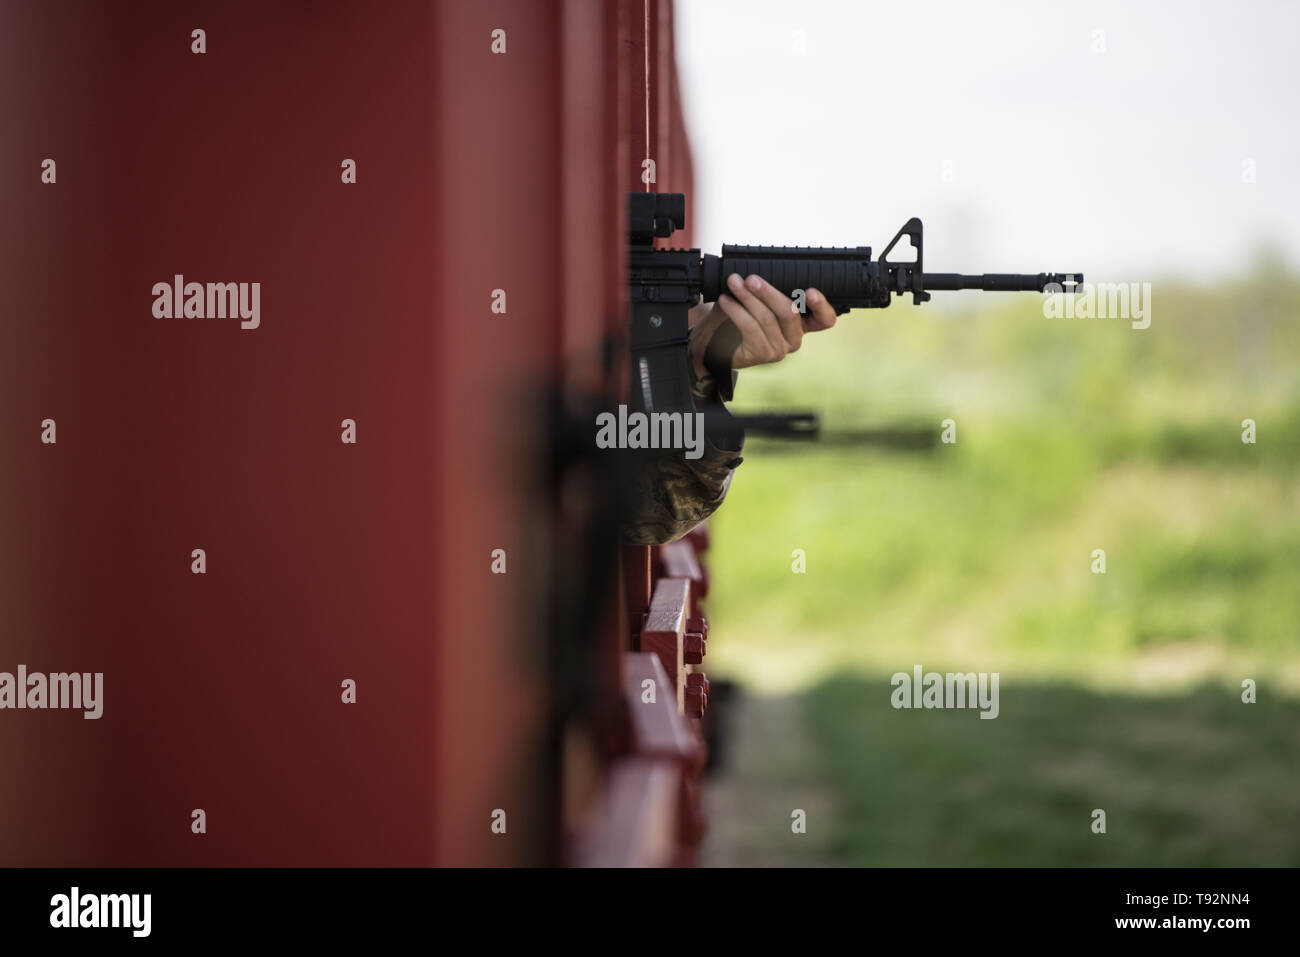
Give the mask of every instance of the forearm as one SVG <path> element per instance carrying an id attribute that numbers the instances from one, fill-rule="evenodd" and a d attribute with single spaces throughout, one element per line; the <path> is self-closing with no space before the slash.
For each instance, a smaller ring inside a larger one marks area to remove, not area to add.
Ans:
<path id="1" fill-rule="evenodd" d="M 692 367 L 695 374 L 692 392 L 696 410 L 707 415 L 703 454 L 692 460 L 683 453 L 655 458 L 641 463 L 633 470 L 631 487 L 627 489 L 627 516 L 621 528 L 621 538 L 628 544 L 660 544 L 678 539 L 707 518 L 721 505 L 729 488 L 733 471 L 742 462 L 743 436 L 740 430 L 719 428 L 718 417 L 725 419 L 727 415 L 718 384 L 692 348 Z M 727 369 L 725 395 L 731 396 L 736 374 Z M 700 341 L 693 336 L 693 346 L 698 347 Z"/>

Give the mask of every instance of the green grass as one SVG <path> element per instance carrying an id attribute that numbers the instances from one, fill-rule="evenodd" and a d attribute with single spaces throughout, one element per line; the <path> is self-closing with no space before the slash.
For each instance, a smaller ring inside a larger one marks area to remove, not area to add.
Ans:
<path id="1" fill-rule="evenodd" d="M 1094 693 L 1070 684 L 1002 683 L 999 718 L 982 721 L 975 711 L 896 711 L 889 705 L 889 677 L 838 677 L 816 686 L 806 697 L 806 717 L 838 795 L 837 827 L 829 851 L 841 860 L 861 865 L 1164 866 L 1300 865 L 1300 830 L 1296 826 L 1295 770 L 1300 764 L 1300 703 L 1276 698 L 1245 706 L 1234 692 L 1209 685 L 1172 698 Z M 1106 811 L 1106 834 L 1092 833 L 1092 811 Z"/>
<path id="2" fill-rule="evenodd" d="M 1156 283 L 1151 328 L 1137 331 L 1120 319 L 1045 319 L 1035 297 L 985 297 L 970 314 L 897 304 L 886 311 L 852 313 L 779 366 L 742 373 L 736 411 L 817 409 L 829 434 L 882 425 L 957 423 L 957 443 L 918 453 L 832 442 L 823 447 L 752 441 L 713 528 L 710 667 L 762 691 L 802 692 L 822 767 L 842 809 L 844 859 L 880 863 L 1296 863 L 1296 842 L 1275 833 L 1291 826 L 1300 807 L 1280 769 L 1295 768 L 1300 662 L 1300 281 L 1265 265 L 1253 277 L 1212 289 Z M 928 670 L 996 671 L 1004 676 L 1002 718 L 974 722 L 970 713 L 892 711 L 886 676 L 920 663 Z M 1091 842 L 1086 812 L 1111 796 L 1126 824 Z M 1259 681 L 1260 704 L 1242 705 L 1236 690 L 1245 676 Z M 1257 444 L 1240 441 L 1245 417 L 1257 421 Z M 1092 574 L 1093 549 L 1106 550 L 1106 574 Z M 793 550 L 806 552 L 806 574 L 791 572 Z"/>

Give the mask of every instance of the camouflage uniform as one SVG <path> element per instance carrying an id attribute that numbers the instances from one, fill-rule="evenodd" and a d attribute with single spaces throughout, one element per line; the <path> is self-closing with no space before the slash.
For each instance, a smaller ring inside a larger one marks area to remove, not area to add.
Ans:
<path id="1" fill-rule="evenodd" d="M 619 532 L 625 544 L 655 545 L 677 540 L 707 518 L 720 506 L 729 488 L 733 471 L 742 462 L 743 434 L 726 438 L 706 432 L 703 454 L 699 459 L 687 459 L 684 452 L 639 463 L 628 482 L 626 517 Z M 736 377 L 732 371 L 727 387 L 720 388 L 711 375 L 695 380 L 691 389 L 698 409 L 724 409 L 722 398 L 731 399 Z"/>

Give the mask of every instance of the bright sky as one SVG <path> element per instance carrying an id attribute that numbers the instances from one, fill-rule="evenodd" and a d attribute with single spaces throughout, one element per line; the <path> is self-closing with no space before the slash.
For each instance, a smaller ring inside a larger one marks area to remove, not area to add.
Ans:
<path id="1" fill-rule="evenodd" d="M 822 0 L 677 0 L 677 56 L 696 167 L 695 241 L 708 252 L 728 243 L 872 246 L 877 254 L 911 214 L 925 221 L 926 269 L 957 272 L 1084 271 L 1090 280 L 1146 281 L 1172 275 L 1211 278 L 1239 272 L 1242 259 L 1268 240 L 1300 267 L 1299 3 L 1258 1 L 990 2 L 983 0 L 895 0 L 887 3 Z M 1243 163 L 1250 161 L 1257 182 L 1243 183 Z"/>

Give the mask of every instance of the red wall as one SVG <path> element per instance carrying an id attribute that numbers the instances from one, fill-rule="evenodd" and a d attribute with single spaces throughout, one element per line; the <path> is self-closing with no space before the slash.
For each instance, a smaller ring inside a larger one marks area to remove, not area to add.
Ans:
<path id="1" fill-rule="evenodd" d="M 6 6 L 3 27 L 3 301 L 4 402 L 0 403 L 0 443 L 4 449 L 0 670 L 104 671 L 103 719 L 56 711 L 0 711 L 0 761 L 8 785 L 0 798 L 0 863 L 49 864 L 423 863 L 436 852 L 429 812 L 437 785 L 435 583 L 441 574 L 432 504 L 438 500 L 437 318 L 447 316 L 429 267 L 436 236 L 434 17 L 428 5 L 148 4 Z M 178 272 L 199 281 L 260 281 L 261 328 L 243 331 L 235 320 L 155 319 L 150 287 Z M 40 421 L 57 420 L 58 445 L 39 443 Z M 39 182 L 42 158 L 57 159 L 57 185 Z M 208 834 L 191 834 L 191 808 L 207 811 Z M 340 184 L 340 162 L 357 160 L 358 184 Z M 340 703 L 342 679 L 358 681 L 358 704 Z M 357 445 L 340 442 L 342 418 L 358 421 Z M 207 575 L 191 574 L 191 549 L 207 550 Z M 190 53 L 192 28 L 207 30 L 207 54 Z"/>
<path id="2" fill-rule="evenodd" d="M 643 135 L 645 3 L 556 0 L 468 3 L 31 3 L 0 7 L 0 483 L 0 670 L 104 672 L 104 718 L 91 722 L 70 711 L 0 711 L 0 864 L 483 864 L 547 860 L 553 853 L 560 794 L 547 760 L 546 564 L 555 540 L 539 475 L 549 438 L 539 419 L 539 395 L 559 381 L 574 394 L 602 388 L 601 340 L 622 333 L 621 192 L 638 186 Z M 178 273 L 194 281 L 261 282 L 261 328 L 244 331 L 234 319 L 155 319 L 151 286 Z M 678 144 L 659 158 L 660 188 L 683 187 L 690 171 L 670 82 L 654 79 L 652 136 Z M 670 5 L 650 3 L 654 72 L 670 66 Z M 491 574 L 491 549 L 507 549 L 508 574 Z M 57 420 L 57 445 L 40 443 L 42 419 Z M 357 420 L 357 444 L 340 442 L 341 419 Z M 207 834 L 191 834 L 191 809 L 207 811 Z M 343 158 L 357 161 L 357 184 L 339 182 Z M 490 832 L 493 809 L 508 811 L 507 835 Z M 340 702 L 342 679 L 357 680 L 357 704 Z M 207 550 L 207 574 L 191 574 L 193 548 Z M 44 158 L 57 160 L 57 184 L 39 181 Z M 206 30 L 207 54 L 190 52 L 192 29 Z M 491 54 L 494 28 L 507 30 L 507 54 Z M 496 288 L 507 290 L 506 316 L 489 309 Z"/>

